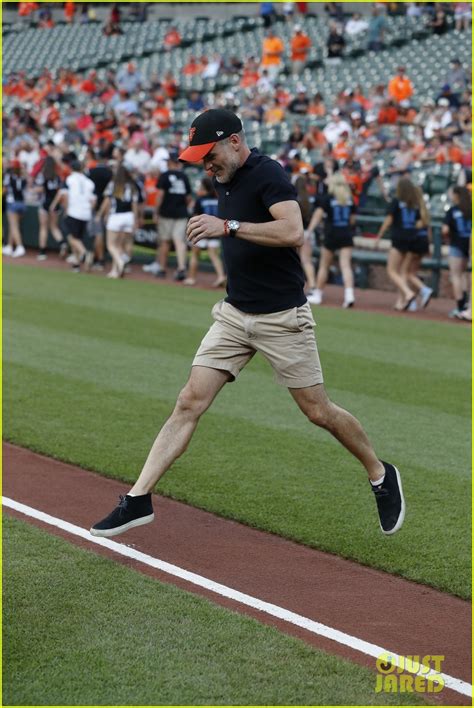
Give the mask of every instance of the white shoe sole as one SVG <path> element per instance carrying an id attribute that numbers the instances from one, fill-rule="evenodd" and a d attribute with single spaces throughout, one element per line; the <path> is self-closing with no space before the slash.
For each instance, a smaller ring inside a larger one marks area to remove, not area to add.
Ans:
<path id="1" fill-rule="evenodd" d="M 154 519 L 154 513 L 150 514 L 152 515 L 145 516 L 135 520 L 133 520 L 119 527 L 114 528 L 110 529 L 96 529 L 92 527 L 90 530 L 91 535 L 98 537 L 112 537 L 118 535 L 127 531 L 133 528 L 151 523 Z"/>
<path id="2" fill-rule="evenodd" d="M 405 515 L 405 503 L 402 486 L 400 473 L 398 469 L 393 465 L 397 478 L 401 499 L 401 509 L 399 517 L 397 522 L 393 529 L 389 531 L 385 531 L 380 524 L 381 531 L 385 535 L 392 535 L 396 533 L 402 526 L 404 521 Z"/>

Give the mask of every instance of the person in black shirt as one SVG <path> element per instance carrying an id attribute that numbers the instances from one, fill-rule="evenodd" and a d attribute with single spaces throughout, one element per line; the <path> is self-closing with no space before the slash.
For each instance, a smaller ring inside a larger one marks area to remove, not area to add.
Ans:
<path id="1" fill-rule="evenodd" d="M 233 112 L 221 109 L 210 109 L 193 120 L 189 134 L 190 144 L 180 156 L 181 161 L 202 162 L 205 170 L 213 175 L 218 198 L 218 215 L 201 214 L 190 218 L 187 228 L 188 241 L 195 246 L 203 239 L 221 238 L 228 279 L 226 299 L 213 307 L 214 323 L 202 341 L 194 360 L 189 380 L 179 395 L 174 411 L 159 433 L 136 483 L 111 514 L 90 529 L 94 536 L 114 536 L 130 528 L 150 522 L 154 518 L 150 492 L 158 480 L 187 448 L 200 418 L 226 383 L 233 380 L 258 351 L 271 363 L 279 383 L 288 388 L 295 401 L 311 422 L 330 431 L 366 468 L 376 497 L 382 531 L 386 534 L 395 533 L 403 524 L 404 504 L 399 472 L 392 464 L 380 462 L 360 424 L 353 416 L 330 401 L 325 391 L 313 328 L 315 323 L 303 290 L 304 278 L 297 250 L 303 244 L 303 225 L 294 187 L 278 162 L 248 148 L 240 119 Z"/>
<path id="2" fill-rule="evenodd" d="M 113 181 L 109 183 L 104 192 L 102 205 L 96 217 L 99 221 L 103 214 L 107 214 L 106 230 L 107 248 L 112 258 L 112 268 L 106 277 L 113 278 L 119 278 L 123 277 L 127 260 L 126 241 L 130 234 L 134 233 L 138 215 L 137 209 L 138 199 L 138 189 L 128 170 L 123 164 L 118 164 Z"/>
<path id="3" fill-rule="evenodd" d="M 25 198 L 25 193 L 27 185 L 27 181 L 22 174 L 22 167 L 18 159 L 11 160 L 3 181 L 3 191 L 6 201 L 6 206 L 8 225 L 8 243 L 2 249 L 3 255 L 11 256 L 16 258 L 24 256 L 26 252 L 22 240 L 20 225 L 21 219 L 26 209 Z"/>
<path id="4" fill-rule="evenodd" d="M 165 276 L 171 240 L 175 248 L 177 263 L 177 270 L 175 274 L 175 280 L 182 281 L 186 280 L 186 259 L 187 255 L 186 236 L 186 227 L 188 219 L 188 208 L 191 203 L 191 188 L 188 177 L 183 171 L 178 158 L 178 152 L 171 151 L 168 163 L 168 170 L 160 175 L 157 182 L 158 196 L 157 200 L 158 222 L 158 232 L 159 244 L 158 253 L 161 270 L 155 274 L 159 277 Z"/>
<path id="5" fill-rule="evenodd" d="M 305 115 L 307 114 L 310 103 L 305 87 L 301 86 L 297 90 L 297 94 L 288 105 L 287 109 L 291 114 Z"/>
<path id="6" fill-rule="evenodd" d="M 299 251 L 301 262 L 305 276 L 307 288 L 307 298 L 310 303 L 316 286 L 316 274 L 313 261 L 314 239 L 314 233 L 309 231 L 308 228 L 315 206 L 315 187 L 310 175 L 306 169 L 294 178 L 294 183 L 301 212 L 304 231 L 304 242 Z"/>
<path id="7" fill-rule="evenodd" d="M 63 257 L 67 251 L 67 244 L 58 225 L 58 210 L 50 211 L 50 207 L 61 185 L 61 181 L 58 171 L 58 166 L 55 160 L 52 156 L 46 156 L 41 170 L 38 174 L 34 182 L 35 186 L 41 195 L 41 202 L 38 215 L 39 221 L 39 249 L 38 260 L 45 260 L 47 257 L 46 253 L 48 234 L 49 229 L 55 241 L 61 245 L 60 253 Z"/>
<path id="8" fill-rule="evenodd" d="M 97 197 L 96 209 L 99 214 L 103 202 L 105 189 L 106 189 L 113 177 L 113 173 L 108 163 L 109 159 L 108 151 L 99 151 L 97 164 L 89 169 L 86 173 L 95 185 L 95 193 Z M 105 246 L 104 239 L 105 225 L 102 219 L 94 219 L 94 251 L 95 263 L 93 267 L 103 270 L 105 263 Z"/>
<path id="9" fill-rule="evenodd" d="M 313 304 L 321 304 L 323 296 L 323 290 L 329 276 L 329 269 L 331 265 L 336 251 L 339 251 L 339 263 L 344 285 L 344 295 L 343 308 L 351 308 L 354 304 L 354 278 L 352 268 L 353 231 L 355 223 L 355 215 L 356 209 L 352 199 L 351 190 L 344 177 L 340 172 L 336 172 L 328 180 L 328 195 L 321 197 L 307 229 L 311 234 L 324 219 L 325 232 L 324 237 L 316 282 L 316 288 L 309 299 Z"/>
<path id="10" fill-rule="evenodd" d="M 443 236 L 449 239 L 449 255 L 448 260 L 453 292 L 457 307 L 452 311 L 451 316 L 459 317 L 468 304 L 468 280 L 467 265 L 470 257 L 472 226 L 472 213 L 471 196 L 469 191 L 466 187 L 455 186 L 452 192 L 452 205 L 445 216 L 442 231 Z"/>
<path id="11" fill-rule="evenodd" d="M 216 272 L 217 277 L 212 286 L 217 288 L 225 285 L 226 279 L 222 262 L 219 255 L 220 247 L 220 239 L 211 239 L 207 240 L 203 239 L 195 246 L 193 246 L 190 259 L 188 276 L 184 282 L 185 285 L 192 286 L 196 284 L 196 279 L 198 268 L 200 253 L 206 250 L 210 260 Z M 209 177 L 204 177 L 201 181 L 193 211 L 193 215 L 206 214 L 217 216 L 218 210 L 218 202 L 212 181 Z"/>
<path id="12" fill-rule="evenodd" d="M 329 26 L 330 30 L 327 41 L 327 57 L 328 63 L 336 64 L 341 62 L 344 51 L 344 48 L 346 43 L 338 24 L 331 21 Z"/>
<path id="13" fill-rule="evenodd" d="M 418 253 L 422 255 L 426 250 L 426 242 L 423 236 L 420 238 L 419 230 L 428 225 L 423 223 L 421 211 L 422 207 L 420 202 L 423 198 L 412 181 L 407 178 L 400 178 L 396 188 L 396 195 L 388 207 L 388 213 L 378 232 L 375 248 L 390 226 L 392 233 L 392 246 L 388 254 L 387 269 L 388 276 L 397 288 L 398 297 L 393 309 L 404 311 L 409 309 L 417 294 L 408 282 L 406 265 L 408 253 Z"/>

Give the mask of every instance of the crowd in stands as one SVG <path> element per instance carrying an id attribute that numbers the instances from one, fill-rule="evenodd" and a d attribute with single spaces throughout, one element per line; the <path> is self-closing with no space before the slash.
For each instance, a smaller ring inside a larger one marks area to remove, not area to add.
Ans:
<path id="1" fill-rule="evenodd" d="M 314 199 L 322 173 L 329 177 L 338 167 L 350 189 L 355 207 L 363 207 L 371 183 L 379 185 L 381 195 L 389 203 L 400 178 L 409 177 L 415 163 L 430 165 L 456 164 L 470 183 L 471 157 L 471 98 L 470 69 L 452 55 L 444 80 L 431 95 L 417 95 L 410 74 L 410 66 L 402 66 L 381 85 L 349 85 L 335 96 L 309 91 L 302 77 L 312 42 L 303 25 L 308 3 L 282 3 L 278 10 L 292 26 L 292 38 L 288 47 L 279 35 L 275 4 L 262 2 L 260 9 L 266 28 L 260 56 L 190 56 L 179 75 L 143 76 L 134 61 L 107 70 L 103 77 L 95 69 L 84 73 L 65 68 L 53 73 L 46 69 L 34 80 L 21 71 L 4 77 L 3 94 L 14 103 L 12 109 L 3 113 L 3 163 L 7 166 L 11 202 L 48 200 L 44 185 L 57 179 L 63 182 L 71 175 L 103 170 L 96 208 L 100 209 L 107 184 L 112 182 L 121 164 L 134 185 L 130 211 L 136 215 L 135 228 L 142 222 L 145 210 L 156 213 L 162 175 L 169 171 L 169 159 L 187 145 L 187 135 L 178 119 L 177 101 L 186 98 L 189 124 L 195 114 L 211 107 L 224 107 L 237 111 L 246 125 L 257 125 L 260 135 L 285 122 L 291 130 L 274 155 L 295 180 L 310 175 Z M 426 14 L 433 33 L 445 32 L 447 11 L 453 12 L 457 31 L 471 31 L 470 3 L 375 3 L 370 15 L 345 17 L 340 3 L 327 3 L 325 9 L 328 19 L 327 64 L 342 62 L 347 37 L 364 35 L 368 52 L 383 49 L 385 19 L 390 13 Z M 182 84 L 189 75 L 211 80 L 226 74 L 239 77 L 235 90 L 183 91 Z M 63 15 L 66 22 L 89 22 L 96 18 L 93 4 L 65 2 Z M 41 27 L 49 28 L 53 21 L 48 8 L 36 3 L 19 3 L 19 14 L 28 18 L 34 14 Z M 6 252 L 21 256 L 20 210 L 8 214 L 11 240 Z M 41 219 L 41 257 L 45 256 L 45 234 L 48 228 L 59 242 L 57 221 L 48 204 Z M 124 8 L 116 2 L 111 7 L 103 32 L 119 32 Z M 170 25 L 162 47 L 171 52 L 182 43 L 178 28 Z M 137 21 L 146 21 L 147 3 L 130 4 Z M 391 162 L 382 172 L 377 164 L 379 153 L 391 151 Z M 286 86 L 284 70 L 299 79 L 294 93 Z M 95 255 L 100 267 L 104 260 L 103 244 Z M 54 165 L 52 174 L 44 175 L 45 164 Z M 182 280 L 195 281 L 196 252 L 191 277 Z M 80 260 L 85 254 L 73 252 L 72 259 Z M 123 274 L 116 261 L 112 273 Z M 218 269 L 217 281 L 222 285 L 224 277 Z M 123 245 L 122 253 L 127 254 L 131 247 Z M 16 192 L 11 198 L 14 181 Z"/>

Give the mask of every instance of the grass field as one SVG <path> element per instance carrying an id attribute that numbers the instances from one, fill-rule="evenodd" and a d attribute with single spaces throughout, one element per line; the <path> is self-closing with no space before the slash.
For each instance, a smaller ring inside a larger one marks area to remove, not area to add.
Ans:
<path id="1" fill-rule="evenodd" d="M 157 486 L 159 492 L 213 512 L 466 597 L 470 594 L 470 339 L 468 330 L 440 323 L 321 308 L 316 314 L 318 342 L 329 395 L 361 419 L 382 458 L 395 462 L 403 474 L 408 510 L 405 528 L 395 538 L 382 538 L 370 489 L 358 464 L 326 433 L 304 419 L 285 390 L 274 383 L 270 367 L 257 356 L 235 384 L 227 386 L 199 426 L 189 450 Z M 128 280 L 117 282 L 22 266 L 4 267 L 4 438 L 44 453 L 131 482 L 136 478 L 157 430 L 171 411 L 176 395 L 187 377 L 194 352 L 210 322 L 210 310 L 216 294 Z"/>
<path id="2" fill-rule="evenodd" d="M 78 548 L 20 521 L 6 519 L 4 526 L 4 629 L 3 646 L 4 688 L 3 705 L 264 705 L 410 705 L 423 703 L 411 694 L 374 693 L 375 675 L 369 670 L 314 650 L 304 644 L 254 620 L 215 606 L 206 600 L 146 577 L 121 565 Z"/>

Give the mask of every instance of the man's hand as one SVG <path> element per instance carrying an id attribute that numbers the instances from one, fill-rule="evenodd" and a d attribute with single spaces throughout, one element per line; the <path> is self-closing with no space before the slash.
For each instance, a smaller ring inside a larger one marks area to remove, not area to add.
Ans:
<path id="1" fill-rule="evenodd" d="M 188 241 L 192 244 L 196 244 L 203 239 L 224 237 L 224 220 L 218 218 L 210 215 L 203 214 L 201 215 L 194 216 L 188 221 L 186 233 Z"/>

